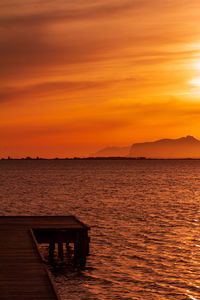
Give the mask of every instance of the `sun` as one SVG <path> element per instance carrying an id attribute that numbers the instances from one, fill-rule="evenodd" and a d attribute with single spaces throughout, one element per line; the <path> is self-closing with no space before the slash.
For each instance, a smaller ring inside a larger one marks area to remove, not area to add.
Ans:
<path id="1" fill-rule="evenodd" d="M 196 71 L 200 71 L 200 61 L 198 60 L 196 60 L 193 64 L 193 69 L 198 70 Z"/>
<path id="2" fill-rule="evenodd" d="M 196 61 L 194 64 L 194 68 L 199 71 L 200 69 L 200 61 Z"/>
<path id="3" fill-rule="evenodd" d="M 189 82 L 189 84 L 195 86 L 196 87 L 200 87 L 200 77 L 198 77 L 191 79 Z"/>
<path id="4" fill-rule="evenodd" d="M 200 92 L 200 76 L 196 76 L 198 77 L 195 77 L 188 81 L 188 83 L 190 86 L 190 87 L 187 93 L 189 95 L 193 98 L 196 99 L 194 98 L 198 99 L 199 102 Z"/>

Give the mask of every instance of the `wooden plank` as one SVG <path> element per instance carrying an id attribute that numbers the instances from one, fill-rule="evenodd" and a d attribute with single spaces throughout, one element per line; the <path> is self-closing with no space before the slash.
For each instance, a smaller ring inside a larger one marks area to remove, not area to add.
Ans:
<path id="1" fill-rule="evenodd" d="M 50 283 L 46 272 L 41 262 L 37 252 L 34 247 L 33 241 L 31 237 L 28 233 L 26 227 L 24 230 L 20 231 L 13 229 L 4 231 L 1 227 L 0 234 L 0 299 L 19 299 L 23 300 L 34 299 L 57 299 L 57 296 Z"/>
<path id="2" fill-rule="evenodd" d="M 88 228 L 89 230 L 89 227 L 77 219 L 76 217 L 72 216 L 7 216 L 1 216 L 0 219 L 0 231 L 2 226 L 7 225 L 7 229 L 8 228 L 13 225 L 15 225 L 19 230 L 18 226 L 21 227 L 27 226 L 34 227 L 39 225 L 39 227 L 49 227 L 49 224 L 53 229 L 53 227 L 57 228 L 61 227 L 66 228 Z"/>

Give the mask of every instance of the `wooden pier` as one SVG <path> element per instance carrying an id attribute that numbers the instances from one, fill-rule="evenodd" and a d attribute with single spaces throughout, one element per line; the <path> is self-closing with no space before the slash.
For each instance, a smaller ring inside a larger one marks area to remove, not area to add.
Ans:
<path id="1" fill-rule="evenodd" d="M 84 224 L 72 216 L 46 216 L 42 217 L 28 216 L 16 216 L 10 217 L 0 217 L 0 299 L 40 300 L 45 299 L 59 299 L 59 297 L 51 276 L 38 249 L 38 243 L 49 243 L 49 256 L 52 261 L 54 258 L 54 252 L 55 244 L 58 244 L 58 254 L 61 259 L 63 258 L 63 244 L 66 250 L 71 242 L 74 246 L 74 252 L 73 259 L 75 267 L 84 268 L 86 261 L 86 257 L 89 253 L 89 240 L 88 233 L 89 227 Z"/>

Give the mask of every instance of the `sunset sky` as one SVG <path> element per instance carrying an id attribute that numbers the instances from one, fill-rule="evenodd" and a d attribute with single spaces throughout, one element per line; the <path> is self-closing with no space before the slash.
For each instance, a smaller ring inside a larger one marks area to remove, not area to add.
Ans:
<path id="1" fill-rule="evenodd" d="M 26 156 L 61 157 L 86 156 L 106 146 L 128 146 L 136 142 L 151 141 L 162 138 L 176 138 L 190 134 L 200 139 L 200 0 L 134 0 L 130 1 L 106 0 L 40 1 L 36 0 L 1 0 L 0 7 L 0 157 L 22 157 Z"/>

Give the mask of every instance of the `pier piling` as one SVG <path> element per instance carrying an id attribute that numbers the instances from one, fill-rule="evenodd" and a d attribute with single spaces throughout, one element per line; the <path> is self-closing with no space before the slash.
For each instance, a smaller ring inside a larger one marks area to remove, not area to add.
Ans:
<path id="1" fill-rule="evenodd" d="M 49 257 L 51 261 L 54 259 L 54 253 L 55 247 L 55 243 L 50 243 L 49 246 Z"/>
<path id="2" fill-rule="evenodd" d="M 63 243 L 59 242 L 58 245 L 58 256 L 62 261 L 63 259 Z"/>

